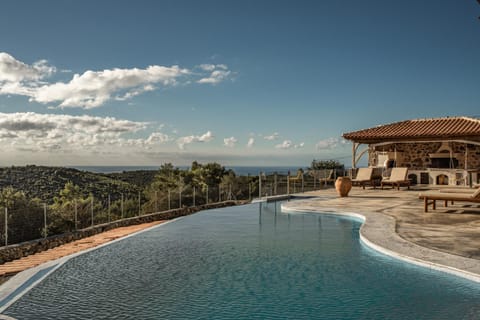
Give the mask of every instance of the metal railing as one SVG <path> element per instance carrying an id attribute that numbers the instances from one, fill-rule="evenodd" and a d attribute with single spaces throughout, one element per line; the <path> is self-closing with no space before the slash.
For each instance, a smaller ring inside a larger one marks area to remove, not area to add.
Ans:
<path id="1" fill-rule="evenodd" d="M 184 185 L 180 187 L 166 190 L 146 190 L 136 193 L 110 193 L 103 197 L 85 196 L 73 196 L 67 199 L 61 197 L 44 201 L 24 197 L 7 201 L 0 208 L 0 246 L 4 246 L 73 231 L 126 218 L 174 209 L 188 207 L 192 207 L 230 200 L 251 200 L 264 197 L 300 193 L 317 190 L 326 187 L 328 182 L 319 178 L 311 172 L 294 175 L 288 173 L 261 173 L 257 176 L 244 177 L 244 179 L 235 179 L 230 183 L 222 183 L 218 185 Z"/>

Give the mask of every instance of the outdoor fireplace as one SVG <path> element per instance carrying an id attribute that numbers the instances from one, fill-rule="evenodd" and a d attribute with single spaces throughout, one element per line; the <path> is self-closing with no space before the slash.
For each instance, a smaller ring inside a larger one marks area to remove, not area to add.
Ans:
<path id="1" fill-rule="evenodd" d="M 452 148 L 448 142 L 443 142 L 439 148 L 436 153 L 429 154 L 430 159 L 431 163 L 430 168 L 457 168 L 459 163 L 458 157 L 462 155 L 453 152 Z"/>
<path id="2" fill-rule="evenodd" d="M 457 168 L 459 163 L 458 159 L 454 158 L 449 158 L 451 157 L 445 158 L 446 157 L 442 158 L 431 158 L 431 167 L 434 168 Z"/>

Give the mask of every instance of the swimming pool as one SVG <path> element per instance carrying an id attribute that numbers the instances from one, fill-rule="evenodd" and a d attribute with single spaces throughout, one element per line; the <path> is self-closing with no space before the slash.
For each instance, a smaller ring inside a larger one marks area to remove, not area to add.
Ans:
<path id="1" fill-rule="evenodd" d="M 346 218 L 314 213 L 286 214 L 281 212 L 277 204 L 253 204 L 215 210 L 203 211 L 71 259 L 11 306 L 4 313 L 19 319 L 65 318 L 178 319 L 366 319 L 378 318 L 399 319 L 426 318 L 430 319 L 473 318 L 480 314 L 480 285 L 436 271 L 411 265 L 376 253 L 359 242 L 360 222 Z"/>

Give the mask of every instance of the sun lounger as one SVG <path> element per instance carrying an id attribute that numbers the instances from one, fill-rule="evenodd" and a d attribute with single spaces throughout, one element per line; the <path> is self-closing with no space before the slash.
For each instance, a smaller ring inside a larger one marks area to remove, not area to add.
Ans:
<path id="1" fill-rule="evenodd" d="M 391 174 L 389 178 L 385 179 L 382 180 L 381 185 L 382 190 L 385 184 L 386 185 L 391 185 L 393 189 L 396 186 L 399 191 L 400 186 L 407 186 L 409 190 L 410 185 L 410 181 L 407 177 L 408 173 L 408 168 L 400 167 L 396 167 L 398 168 L 392 168 Z"/>
<path id="2" fill-rule="evenodd" d="M 352 184 L 357 184 L 361 186 L 365 189 L 365 185 L 368 183 L 374 187 L 375 189 L 375 184 L 372 178 L 373 172 L 373 168 L 359 168 L 355 179 L 352 179 Z"/>
<path id="3" fill-rule="evenodd" d="M 320 185 L 331 183 L 333 183 L 335 182 L 334 175 L 334 170 L 311 170 L 309 173 L 317 180 L 319 181 Z"/>
<path id="4" fill-rule="evenodd" d="M 447 188 L 439 189 L 438 192 L 445 193 L 465 193 L 470 194 L 475 191 L 476 191 L 476 189 L 468 188 L 461 187 L 463 188 Z"/>
<path id="5" fill-rule="evenodd" d="M 480 203 L 480 189 L 478 189 L 473 193 L 450 193 L 434 191 L 430 192 L 420 193 L 419 196 L 420 199 L 424 199 L 424 212 L 428 212 L 428 206 L 432 204 L 432 209 L 435 210 L 436 208 L 436 200 L 443 200 L 446 208 L 448 205 L 448 201 L 451 201 L 452 205 L 456 201 L 467 202 Z"/>

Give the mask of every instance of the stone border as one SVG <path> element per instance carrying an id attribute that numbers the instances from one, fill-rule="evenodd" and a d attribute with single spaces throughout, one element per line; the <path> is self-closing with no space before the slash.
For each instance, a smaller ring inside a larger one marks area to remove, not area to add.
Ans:
<path id="1" fill-rule="evenodd" d="M 299 200 L 281 204 L 281 208 L 283 212 L 297 213 L 308 212 L 338 215 L 350 217 L 362 220 L 364 222 L 361 227 L 359 233 L 361 242 L 376 251 L 389 256 L 409 263 L 461 277 L 480 284 L 480 260 L 472 259 L 454 255 L 438 251 L 417 245 L 402 238 L 395 231 L 396 222 L 394 218 L 377 212 L 366 212 L 360 213 L 348 212 L 344 212 L 337 209 L 318 207 L 308 203 L 308 200 Z"/>

